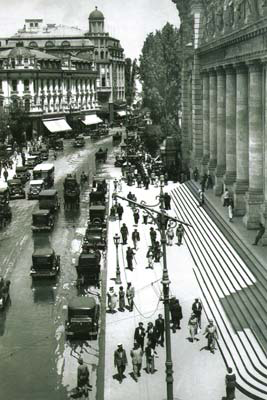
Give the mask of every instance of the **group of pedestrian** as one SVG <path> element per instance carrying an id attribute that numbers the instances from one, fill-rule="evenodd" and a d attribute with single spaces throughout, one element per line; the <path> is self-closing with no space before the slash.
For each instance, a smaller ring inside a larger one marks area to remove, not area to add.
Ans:
<path id="1" fill-rule="evenodd" d="M 126 290 L 125 291 L 122 285 L 121 287 L 120 285 L 118 294 L 115 292 L 114 287 L 110 287 L 107 293 L 108 311 L 112 314 L 116 313 L 117 306 L 119 301 L 118 311 L 124 312 L 126 308 L 130 311 L 131 312 L 133 311 L 134 303 L 135 292 L 135 288 L 133 287 L 131 282 L 129 282 L 128 281 Z M 128 306 L 126 307 L 126 298 L 128 302 Z"/>

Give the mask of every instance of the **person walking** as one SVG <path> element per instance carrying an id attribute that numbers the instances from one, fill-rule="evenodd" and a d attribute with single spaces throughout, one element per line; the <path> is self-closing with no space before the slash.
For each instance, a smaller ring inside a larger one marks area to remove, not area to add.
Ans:
<path id="1" fill-rule="evenodd" d="M 143 224 L 147 225 L 148 221 L 148 214 L 145 209 L 144 211 L 143 209 L 142 213 L 143 219 Z"/>
<path id="2" fill-rule="evenodd" d="M 195 182 L 198 182 L 199 176 L 199 172 L 197 167 L 195 167 L 193 173 L 193 175 Z"/>
<path id="3" fill-rule="evenodd" d="M 88 390 L 92 390 L 92 385 L 90 385 L 89 380 L 89 372 L 88 368 L 84 363 L 83 359 L 80 357 L 78 360 L 79 366 L 78 364 L 77 373 L 77 388 L 79 393 L 81 394 L 82 398 L 88 398 Z"/>
<path id="4" fill-rule="evenodd" d="M 154 248 L 157 236 L 157 232 L 155 231 L 153 227 L 151 227 L 150 230 L 151 246 Z"/>
<path id="5" fill-rule="evenodd" d="M 229 198 L 228 209 L 228 214 L 229 222 L 233 222 L 233 212 L 234 206 L 233 199 L 231 198 Z"/>
<path id="6" fill-rule="evenodd" d="M 129 307 L 129 311 L 131 312 L 133 311 L 134 301 L 135 294 L 135 290 L 130 281 L 129 283 L 128 281 L 127 286 L 126 295 L 128 302 Z"/>
<path id="7" fill-rule="evenodd" d="M 213 185 L 213 182 L 211 174 L 208 174 L 207 177 L 206 185 L 206 189 L 212 189 Z"/>
<path id="8" fill-rule="evenodd" d="M 170 197 L 169 193 L 165 192 L 164 195 L 164 206 L 165 210 L 170 210 L 171 208 L 171 195 Z"/>
<path id="9" fill-rule="evenodd" d="M 179 247 L 182 243 L 182 241 L 184 234 L 184 227 L 180 222 L 176 230 L 177 243 Z"/>
<path id="10" fill-rule="evenodd" d="M 138 225 L 139 219 L 140 217 L 138 208 L 136 208 L 133 210 L 133 214 L 134 220 L 135 225 Z"/>
<path id="11" fill-rule="evenodd" d="M 154 263 L 154 251 L 152 247 L 153 246 L 149 246 L 149 248 L 147 252 L 146 257 L 148 260 L 148 264 L 147 268 L 149 268 L 153 269 Z"/>
<path id="12" fill-rule="evenodd" d="M 203 334 L 207 339 L 207 349 L 211 351 L 211 353 L 214 353 L 215 349 L 216 340 L 218 340 L 218 334 L 216 326 L 213 324 L 213 320 L 209 320 L 209 322 Z"/>
<path id="13" fill-rule="evenodd" d="M 182 308 L 180 304 L 178 299 L 175 299 L 174 303 L 171 308 L 171 312 L 172 322 L 173 323 L 172 328 L 173 333 L 177 332 L 176 331 L 176 329 L 181 329 L 180 324 L 183 317 Z"/>
<path id="14" fill-rule="evenodd" d="M 114 367 L 117 368 L 118 374 L 118 378 L 120 383 L 122 383 L 123 377 L 124 372 L 128 363 L 127 356 L 122 344 L 120 342 L 117 346 L 117 348 L 114 353 Z"/>
<path id="15" fill-rule="evenodd" d="M 133 250 L 129 245 L 126 252 L 127 268 L 132 271 L 133 269 L 133 258 L 135 253 L 134 252 Z"/>
<path id="16" fill-rule="evenodd" d="M 120 178 L 118 181 L 118 190 L 116 191 L 121 192 L 122 190 L 122 181 Z"/>
<path id="17" fill-rule="evenodd" d="M 146 372 L 149 373 L 153 374 L 155 370 L 154 357 L 154 350 L 152 348 L 150 343 L 148 341 L 146 348 L 145 347 L 146 363 Z"/>
<path id="18" fill-rule="evenodd" d="M 204 190 L 200 189 L 198 192 L 199 198 L 199 207 L 203 206 L 205 202 L 205 199 Z"/>
<path id="19" fill-rule="evenodd" d="M 131 190 L 127 195 L 127 199 L 129 200 L 133 200 L 133 193 L 132 195 Z M 133 205 L 129 202 L 128 201 L 128 206 L 130 207 Z"/>
<path id="20" fill-rule="evenodd" d="M 164 347 L 164 339 L 165 325 L 164 320 L 162 314 L 159 314 L 157 319 L 155 321 L 155 329 L 156 333 L 157 343 L 161 345 L 161 347 Z"/>
<path id="21" fill-rule="evenodd" d="M 138 377 L 142 376 L 141 375 L 142 361 L 143 355 L 143 351 L 136 341 L 134 344 L 134 346 L 132 350 L 131 349 L 130 355 L 132 359 L 133 372 L 133 376 L 136 382 L 138 381 Z"/>
<path id="22" fill-rule="evenodd" d="M 135 251 L 136 250 L 138 250 L 137 245 L 137 244 L 140 240 L 140 235 L 136 228 L 135 228 L 133 232 L 132 233 L 132 239 Z"/>
<path id="23" fill-rule="evenodd" d="M 7 170 L 5 167 L 3 174 L 5 181 L 6 182 L 7 182 L 8 176 L 9 175 Z"/>
<path id="24" fill-rule="evenodd" d="M 119 289 L 119 311 L 124 312 L 125 310 L 125 292 L 123 286 L 120 286 Z"/>
<path id="25" fill-rule="evenodd" d="M 128 229 L 125 223 L 124 222 L 120 230 L 121 232 L 122 239 L 122 243 L 123 245 L 127 244 L 127 240 L 128 234 L 129 234 Z"/>
<path id="26" fill-rule="evenodd" d="M 230 196 L 229 192 L 227 188 L 226 187 L 223 195 L 223 207 L 228 207 L 230 198 Z"/>
<path id="27" fill-rule="evenodd" d="M 189 332 L 190 336 L 190 341 L 193 342 L 194 342 L 195 336 L 197 334 L 197 330 L 198 322 L 196 315 L 195 316 L 194 312 L 193 312 L 190 317 L 188 323 Z"/>
<path id="28" fill-rule="evenodd" d="M 228 367 L 227 369 L 227 373 L 225 377 L 226 395 L 226 396 L 225 400 L 234 400 L 235 398 L 236 379 L 236 376 L 233 371 L 231 367 Z"/>
<path id="29" fill-rule="evenodd" d="M 124 211 L 123 207 L 119 202 L 117 205 L 117 212 L 119 220 L 120 221 L 122 220 L 122 216 Z"/>
<path id="30" fill-rule="evenodd" d="M 145 330 L 143 326 L 143 322 L 139 322 L 138 327 L 136 327 L 134 335 L 134 341 L 140 346 L 142 350 L 144 350 L 144 346 Z"/>
<path id="31" fill-rule="evenodd" d="M 198 322 L 198 328 L 201 329 L 201 320 L 202 308 L 202 304 L 200 300 L 201 299 L 196 298 L 193 304 L 192 305 L 192 310 L 195 315 L 196 315 Z"/>
<path id="32" fill-rule="evenodd" d="M 148 190 L 149 188 L 150 181 L 149 176 L 146 176 L 145 179 L 145 189 Z"/>
<path id="33" fill-rule="evenodd" d="M 117 305 L 117 295 L 114 291 L 114 288 L 112 287 L 110 287 L 108 293 L 107 291 L 108 303 L 108 307 L 111 314 L 112 312 L 112 314 L 116 312 L 115 309 Z"/>
<path id="34" fill-rule="evenodd" d="M 150 343 L 151 348 L 155 351 L 156 343 L 157 345 L 157 340 L 156 331 L 154 326 L 152 322 L 148 322 L 146 333 L 147 333 L 147 338 Z"/>
<path id="35" fill-rule="evenodd" d="M 113 182 L 114 187 L 114 191 L 116 194 L 118 187 L 118 180 L 115 178 Z"/>
<path id="36" fill-rule="evenodd" d="M 172 246 L 173 242 L 174 235 L 174 231 L 172 227 L 170 226 L 169 226 L 166 233 L 167 235 L 167 245 Z"/>
<path id="37" fill-rule="evenodd" d="M 259 223 L 260 227 L 259 225 L 259 229 L 254 241 L 253 245 L 257 245 L 260 240 L 264 234 L 265 232 L 265 228 L 263 224 L 261 223 Z"/>

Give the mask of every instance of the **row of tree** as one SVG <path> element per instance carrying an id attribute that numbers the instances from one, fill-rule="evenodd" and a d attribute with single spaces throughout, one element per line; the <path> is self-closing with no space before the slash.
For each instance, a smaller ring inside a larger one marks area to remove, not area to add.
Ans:
<path id="1" fill-rule="evenodd" d="M 18 104 L 13 105 L 7 110 L 3 108 L 0 108 L 0 142 L 4 142 L 7 137 L 12 137 L 18 144 L 22 144 L 26 139 L 25 132 L 27 132 L 31 125 L 27 112 L 25 112 L 24 108 Z"/>

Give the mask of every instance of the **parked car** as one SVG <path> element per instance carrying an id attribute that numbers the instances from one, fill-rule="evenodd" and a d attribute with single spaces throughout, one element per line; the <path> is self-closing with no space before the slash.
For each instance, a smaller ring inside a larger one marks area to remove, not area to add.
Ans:
<path id="1" fill-rule="evenodd" d="M 38 158 L 36 155 L 29 155 L 26 160 L 25 166 L 29 169 L 32 169 L 39 163 Z"/>
<path id="2" fill-rule="evenodd" d="M 10 195 L 10 198 L 11 200 L 16 199 L 25 199 L 26 197 L 24 187 L 21 180 L 19 179 L 11 179 L 7 181 L 8 186 Z"/>
<path id="3" fill-rule="evenodd" d="M 89 208 L 89 216 L 90 224 L 99 226 L 100 225 L 104 227 L 106 226 L 106 207 L 103 205 L 91 205 Z"/>
<path id="4" fill-rule="evenodd" d="M 39 195 L 42 190 L 44 190 L 44 183 L 43 179 L 38 179 L 34 180 L 31 180 L 29 184 L 28 199 L 29 200 L 35 199 L 39 199 Z"/>
<path id="5" fill-rule="evenodd" d="M 38 179 L 42 179 L 44 182 L 45 189 L 49 189 L 49 188 L 53 187 L 54 183 L 54 165 L 51 163 L 42 163 L 44 164 L 39 164 L 34 167 L 33 172 L 33 179 L 38 180 Z"/>
<path id="6" fill-rule="evenodd" d="M 76 265 L 77 274 L 77 278 L 78 286 L 87 283 L 85 284 L 90 284 L 99 287 L 100 275 L 100 259 L 97 252 L 93 251 L 92 252 L 86 253 L 81 253 L 79 257 L 77 267 Z"/>
<path id="7" fill-rule="evenodd" d="M 73 142 L 73 146 L 76 147 L 84 147 L 85 145 L 85 140 L 83 135 L 78 135 Z"/>
<path id="8" fill-rule="evenodd" d="M 48 160 L 49 156 L 49 149 L 47 145 L 42 145 L 40 152 L 41 150 L 41 157 L 42 161 Z"/>
<path id="9" fill-rule="evenodd" d="M 70 339 L 83 338 L 87 338 L 96 340 L 98 333 L 99 309 L 99 305 L 94 297 L 76 297 L 69 303 L 67 311 L 67 319 L 65 323 L 65 329 L 66 337 Z"/>
<path id="10" fill-rule="evenodd" d="M 27 167 L 23 166 L 17 166 L 15 172 L 16 178 L 20 179 L 23 184 L 25 184 L 31 177 L 31 173 L 29 172 Z"/>
<path id="11" fill-rule="evenodd" d="M 37 150 L 32 150 L 28 153 L 32 156 L 36 156 L 37 158 L 37 163 L 41 163 L 42 161 L 42 156 L 41 151 Z"/>
<path id="12" fill-rule="evenodd" d="M 39 248 L 35 250 L 32 256 L 32 264 L 30 274 L 33 278 L 52 278 L 56 276 L 60 270 L 60 256 L 55 254 L 55 252 L 52 248 L 47 247 L 43 248 Z"/>
<path id="13" fill-rule="evenodd" d="M 5 187 L 6 188 L 0 188 L 0 227 L 2 228 L 7 225 L 7 223 L 11 221 L 12 217 L 12 213 L 11 208 L 9 205 L 9 200 L 10 196 L 9 193 L 9 189 Z"/>
<path id="14" fill-rule="evenodd" d="M 53 189 L 49 189 L 45 190 L 42 190 L 39 194 L 39 206 L 40 210 L 48 210 L 52 212 L 50 213 L 55 213 L 59 210 L 60 206 L 59 200 L 58 198 L 58 194 L 57 190 Z"/>
<path id="15" fill-rule="evenodd" d="M 98 225 L 93 225 L 89 222 L 88 226 L 86 230 L 83 247 L 83 249 L 90 248 L 96 248 L 100 250 L 105 250 L 106 246 L 106 229 L 102 227 L 101 223 Z"/>
<path id="16" fill-rule="evenodd" d="M 53 229 L 55 221 L 55 217 L 53 213 L 49 210 L 45 209 L 40 209 L 42 210 L 38 210 L 32 214 L 32 231 L 35 232 L 45 232 L 50 231 Z"/>

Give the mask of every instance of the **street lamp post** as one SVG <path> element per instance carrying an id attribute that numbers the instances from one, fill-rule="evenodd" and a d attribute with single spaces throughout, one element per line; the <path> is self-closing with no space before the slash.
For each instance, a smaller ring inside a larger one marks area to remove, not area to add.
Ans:
<path id="1" fill-rule="evenodd" d="M 120 270 L 119 263 L 118 248 L 120 240 L 120 236 L 116 233 L 114 237 L 113 238 L 114 243 L 116 247 L 116 278 L 115 282 L 116 284 L 120 284 L 122 283 L 121 281 Z"/>
<path id="2" fill-rule="evenodd" d="M 170 318 L 169 313 L 170 313 L 169 300 L 169 290 L 170 282 L 168 273 L 166 251 L 166 234 L 165 230 L 166 218 L 172 223 L 176 224 L 181 223 L 190 227 L 190 224 L 179 220 L 166 214 L 164 206 L 164 194 L 163 190 L 164 184 L 164 177 L 162 174 L 160 177 L 160 191 L 159 202 L 154 205 L 148 205 L 144 202 L 140 203 L 127 199 L 121 196 L 116 193 L 112 193 L 114 198 L 119 198 L 133 204 L 137 207 L 145 210 L 149 213 L 156 224 L 158 225 L 161 237 L 162 250 L 163 254 L 163 273 L 161 282 L 163 286 L 163 299 L 164 307 L 165 327 L 166 349 L 166 360 L 165 364 L 166 368 L 167 400 L 174 400 L 173 393 L 173 366 L 171 352 Z M 160 211 L 153 209 L 159 205 Z M 153 214 L 156 214 L 156 219 Z"/>

